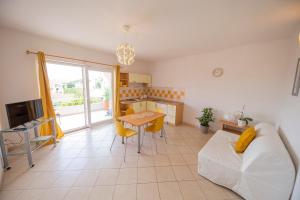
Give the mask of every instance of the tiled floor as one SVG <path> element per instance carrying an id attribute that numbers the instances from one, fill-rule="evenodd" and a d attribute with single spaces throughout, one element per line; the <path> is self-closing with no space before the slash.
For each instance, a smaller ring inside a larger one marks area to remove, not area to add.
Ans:
<path id="1" fill-rule="evenodd" d="M 214 184 L 197 174 L 197 153 L 213 134 L 202 134 L 198 129 L 187 126 L 165 126 L 168 138 L 168 144 L 158 135 L 153 139 L 149 133 L 145 136 L 141 154 L 137 154 L 136 138 L 128 140 L 127 155 L 125 164 L 122 157 L 124 150 L 119 137 L 110 153 L 109 148 L 114 135 L 114 127 L 110 124 L 88 130 L 84 130 L 64 137 L 55 149 L 49 145 L 33 153 L 36 166 L 28 170 L 27 160 L 23 157 L 10 159 L 12 169 L 4 173 L 3 185 L 0 192 L 0 200 L 79 200 L 102 200 L 116 199 L 129 200 L 133 199 L 154 200 L 174 200 L 179 199 L 194 200 L 236 200 L 241 198 L 230 191 Z"/>

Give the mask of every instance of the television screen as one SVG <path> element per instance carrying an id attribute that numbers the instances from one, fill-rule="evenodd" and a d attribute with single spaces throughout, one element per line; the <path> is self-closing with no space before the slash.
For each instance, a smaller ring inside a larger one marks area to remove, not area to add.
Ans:
<path id="1" fill-rule="evenodd" d="M 36 119 L 43 117 L 44 113 L 43 114 L 42 100 L 40 99 L 35 99 L 37 100 L 33 100 L 15 103 L 10 104 L 6 104 L 6 109 L 10 128 L 13 128 Z"/>

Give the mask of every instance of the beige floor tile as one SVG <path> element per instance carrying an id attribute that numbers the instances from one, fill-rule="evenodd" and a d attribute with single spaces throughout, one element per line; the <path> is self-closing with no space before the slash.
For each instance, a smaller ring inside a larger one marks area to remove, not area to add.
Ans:
<path id="1" fill-rule="evenodd" d="M 117 180 L 117 184 L 130 184 L 137 183 L 137 168 L 122 168 L 124 169 L 120 169 L 119 175 Z"/>
<path id="2" fill-rule="evenodd" d="M 3 200 L 15 200 L 22 192 L 22 190 L 12 190 L 10 191 L 0 191 L 0 199 Z"/>
<path id="3" fill-rule="evenodd" d="M 197 161 L 198 161 L 197 154 L 183 154 L 182 156 L 184 160 L 187 164 L 198 164 Z"/>
<path id="4" fill-rule="evenodd" d="M 102 168 L 101 161 L 100 159 L 96 158 L 88 158 L 87 163 L 85 166 L 84 170 L 97 170 Z"/>
<path id="5" fill-rule="evenodd" d="M 174 173 L 176 178 L 178 181 L 189 180 L 195 180 L 195 178 L 188 167 L 189 166 L 173 166 Z"/>
<path id="6" fill-rule="evenodd" d="M 155 170 L 156 168 L 156 173 L 158 182 L 171 181 L 176 181 L 176 180 L 172 167 L 168 166 L 166 167 L 156 167 Z"/>
<path id="7" fill-rule="evenodd" d="M 138 168 L 138 183 L 144 183 L 157 182 L 156 174 L 155 169 L 154 167 L 148 167 L 144 168 Z"/>
<path id="8" fill-rule="evenodd" d="M 171 163 L 171 165 L 185 165 L 187 164 L 183 158 L 180 154 L 176 155 L 169 155 L 169 159 Z"/>
<path id="9" fill-rule="evenodd" d="M 75 187 L 82 187 L 93 186 L 95 183 L 97 179 L 98 175 L 98 171 L 82 171 L 76 180 L 73 185 Z"/>
<path id="10" fill-rule="evenodd" d="M 37 179 L 33 180 L 31 184 L 31 188 L 37 188 L 35 189 L 41 188 L 39 189 L 45 188 L 49 188 L 49 186 L 52 186 L 57 179 L 64 173 L 62 172 L 56 172 L 58 171 L 53 172 L 49 172 L 43 171 L 45 172 L 40 172 Z"/>
<path id="11" fill-rule="evenodd" d="M 89 196 L 89 200 L 111 200 L 113 199 L 114 187 L 115 186 L 97 186 L 93 188 Z"/>
<path id="12" fill-rule="evenodd" d="M 119 169 L 103 169 L 101 170 L 100 170 L 95 184 L 98 185 L 115 185 L 117 182 L 118 177 L 119 173 Z"/>
<path id="13" fill-rule="evenodd" d="M 156 166 L 170 166 L 171 164 L 167 155 L 154 155 L 153 157 L 155 167 Z"/>
<path id="14" fill-rule="evenodd" d="M 15 173 L 10 173 L 10 174 L 12 177 L 12 179 L 6 176 L 3 177 L 9 181 L 5 181 L 4 179 L 4 185 L 1 187 L 6 190 L 17 189 L 28 189 L 32 188 L 32 184 L 39 179 L 38 177 L 40 174 L 40 172 L 32 172 L 28 171 L 30 172 L 26 172 L 19 174 L 20 173 L 13 174 Z"/>
<path id="15" fill-rule="evenodd" d="M 148 183 L 144 184 L 138 184 L 137 187 L 137 200 L 160 200 L 159 194 L 158 185 L 157 183 Z"/>
<path id="16" fill-rule="evenodd" d="M 182 181 L 180 182 L 179 183 L 180 189 L 182 193 L 184 200 L 205 200 L 205 197 L 199 185 L 196 181 Z"/>
<path id="17" fill-rule="evenodd" d="M 74 158 L 69 164 L 66 168 L 66 170 L 80 170 L 85 169 L 86 165 L 87 167 L 88 162 L 88 158 Z"/>
<path id="18" fill-rule="evenodd" d="M 125 162 L 122 162 L 121 167 L 122 168 L 129 168 L 136 167 L 134 168 L 138 167 L 138 155 L 134 155 L 136 156 L 126 156 L 126 158 Z"/>
<path id="19" fill-rule="evenodd" d="M 207 180 L 203 181 L 198 181 L 198 183 L 200 186 L 206 198 L 206 199 L 211 200 L 223 200 L 228 199 L 228 197 L 224 191 L 223 187 L 222 187 Z"/>
<path id="20" fill-rule="evenodd" d="M 45 192 L 45 190 L 41 189 L 34 189 L 32 190 L 24 190 L 20 193 L 16 199 L 17 200 L 39 200 Z"/>
<path id="21" fill-rule="evenodd" d="M 107 169 L 116 168 L 120 168 L 123 161 L 123 158 L 121 157 L 105 157 L 107 158 L 100 159 L 101 167 L 102 168 L 109 168 Z"/>
<path id="22" fill-rule="evenodd" d="M 183 200 L 183 199 L 179 186 L 177 182 L 161 182 L 163 183 L 158 183 L 159 187 L 159 191 L 161 200 Z"/>
<path id="23" fill-rule="evenodd" d="M 40 198 L 39 200 L 53 200 L 53 199 L 55 196 L 55 200 L 63 200 L 67 194 L 69 190 L 70 189 L 64 188 L 50 188 L 52 189 L 47 189 Z"/>
<path id="24" fill-rule="evenodd" d="M 92 189 L 93 188 L 87 187 L 78 187 L 80 188 L 74 187 L 76 188 L 71 188 L 64 199 L 65 200 L 87 200 Z"/>
<path id="25" fill-rule="evenodd" d="M 113 198 L 115 200 L 136 200 L 136 190 L 137 186 L 136 184 L 133 184 L 129 185 L 116 185 Z"/>
<path id="26" fill-rule="evenodd" d="M 182 154 L 193 154 L 194 154 L 194 153 L 191 148 L 190 148 L 187 146 L 179 146 L 178 149 L 182 156 Z"/>
<path id="27" fill-rule="evenodd" d="M 195 178 L 196 179 L 200 181 L 202 180 L 206 180 L 204 177 L 198 174 L 198 166 L 196 165 L 188 165 L 188 166 L 192 173 Z"/>
<path id="28" fill-rule="evenodd" d="M 166 150 L 167 154 L 172 155 L 176 155 L 180 154 L 180 153 L 176 145 L 168 145 L 170 144 L 166 145 Z"/>
<path id="29" fill-rule="evenodd" d="M 64 173 L 60 175 L 53 184 L 52 186 L 55 187 L 71 187 L 74 183 L 80 174 L 80 171 L 65 171 L 67 172 L 62 172 Z"/>
<path id="30" fill-rule="evenodd" d="M 148 155 L 140 155 L 138 161 L 138 167 L 150 167 L 154 166 L 154 164 L 153 157 Z"/>

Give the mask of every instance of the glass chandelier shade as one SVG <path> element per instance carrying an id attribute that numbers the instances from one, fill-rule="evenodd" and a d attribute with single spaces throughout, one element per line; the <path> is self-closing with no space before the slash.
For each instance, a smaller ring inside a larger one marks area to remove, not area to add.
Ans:
<path id="1" fill-rule="evenodd" d="M 130 65 L 134 63 L 135 59 L 134 60 L 135 56 L 134 47 L 131 45 L 127 43 L 121 43 L 117 48 L 116 53 L 118 60 L 118 62 L 124 65 Z"/>

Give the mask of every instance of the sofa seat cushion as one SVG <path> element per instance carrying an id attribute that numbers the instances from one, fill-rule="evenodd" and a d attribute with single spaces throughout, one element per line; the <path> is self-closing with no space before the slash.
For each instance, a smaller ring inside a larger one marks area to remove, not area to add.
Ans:
<path id="1" fill-rule="evenodd" d="M 234 149 L 234 143 L 238 140 L 239 136 L 234 134 L 233 134 L 220 130 L 215 133 L 215 134 L 207 143 L 201 150 L 198 154 L 198 173 L 203 176 L 216 183 L 227 187 L 233 189 L 239 180 L 241 175 L 241 171 L 240 171 L 242 163 L 242 159 L 241 155 L 237 154 Z"/>

